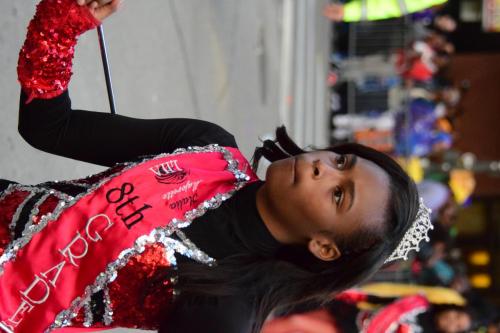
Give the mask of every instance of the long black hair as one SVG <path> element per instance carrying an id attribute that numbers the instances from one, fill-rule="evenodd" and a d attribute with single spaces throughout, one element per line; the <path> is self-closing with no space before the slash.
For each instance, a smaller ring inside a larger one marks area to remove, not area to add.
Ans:
<path id="1" fill-rule="evenodd" d="M 246 297 L 253 302 L 255 311 L 254 323 L 254 332 L 258 332 L 267 316 L 274 310 L 278 310 L 307 301 L 325 303 L 330 300 L 332 295 L 360 283 L 377 271 L 396 247 L 416 216 L 418 208 L 418 196 L 415 184 L 395 161 L 385 154 L 364 146 L 350 143 L 325 149 L 340 154 L 353 154 L 371 161 L 383 169 L 389 175 L 391 194 L 386 212 L 386 225 L 376 230 L 367 230 L 347 239 L 334 239 L 339 246 L 342 256 L 332 262 L 325 262 L 312 255 L 305 246 L 283 246 L 273 258 L 252 255 L 235 255 L 218 261 L 218 265 L 214 267 L 207 267 L 196 263 L 180 265 L 177 271 L 179 278 L 179 287 L 182 296 L 193 295 L 234 296 Z M 295 144 L 288 135 L 284 127 L 279 127 L 276 131 L 276 140 L 265 140 L 262 146 L 256 149 L 253 160 L 255 168 L 262 157 L 272 162 L 307 152 Z"/>

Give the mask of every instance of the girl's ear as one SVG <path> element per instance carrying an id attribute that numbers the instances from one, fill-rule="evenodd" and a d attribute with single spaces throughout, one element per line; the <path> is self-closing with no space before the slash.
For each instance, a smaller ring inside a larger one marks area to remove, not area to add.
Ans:
<path id="1" fill-rule="evenodd" d="M 329 237 L 323 234 L 318 234 L 313 236 L 313 238 L 309 241 L 308 246 L 309 251 L 316 257 L 321 260 L 326 261 L 332 261 L 337 259 L 342 255 L 338 247 L 333 240 Z"/>

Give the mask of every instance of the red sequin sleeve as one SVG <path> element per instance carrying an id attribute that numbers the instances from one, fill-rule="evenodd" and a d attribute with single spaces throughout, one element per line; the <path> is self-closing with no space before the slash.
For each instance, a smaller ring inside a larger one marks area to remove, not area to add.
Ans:
<path id="1" fill-rule="evenodd" d="M 81 34 L 97 26 L 101 23 L 94 17 L 86 7 L 79 6 L 75 0 L 42 0 L 37 7 L 36 13 L 28 27 L 27 37 L 19 55 L 18 68 L 18 78 L 24 91 L 28 96 L 28 102 L 35 98 L 48 99 L 58 96 L 67 89 L 72 73 L 72 63 L 77 37 Z"/>

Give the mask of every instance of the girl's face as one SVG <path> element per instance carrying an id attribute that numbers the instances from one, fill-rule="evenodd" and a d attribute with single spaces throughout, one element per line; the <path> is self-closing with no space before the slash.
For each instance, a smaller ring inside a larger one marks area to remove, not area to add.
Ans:
<path id="1" fill-rule="evenodd" d="M 375 230 L 384 223 L 385 213 L 390 195 L 390 183 L 388 174 L 381 168 L 372 162 L 354 155 L 341 155 L 328 151 L 317 151 L 303 154 L 272 163 L 267 170 L 266 181 L 263 190 L 269 210 L 279 223 L 299 242 L 308 242 L 320 235 L 331 235 L 335 237 L 351 237 L 361 230 L 368 228 Z"/>

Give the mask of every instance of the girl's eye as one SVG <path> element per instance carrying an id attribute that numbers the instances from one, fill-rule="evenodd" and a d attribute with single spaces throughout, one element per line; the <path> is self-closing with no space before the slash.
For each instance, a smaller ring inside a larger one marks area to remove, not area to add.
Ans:
<path id="1" fill-rule="evenodd" d="M 342 169 L 343 169 L 347 166 L 348 160 L 348 158 L 344 155 L 339 155 L 338 157 L 337 155 L 336 162 L 335 160 L 337 168 Z"/>
<path id="2" fill-rule="evenodd" d="M 333 197 L 336 204 L 339 205 L 341 201 L 343 196 L 343 192 L 341 188 L 338 186 L 336 186 L 333 192 Z"/>
<path id="3" fill-rule="evenodd" d="M 314 176 L 318 176 L 320 175 L 320 171 L 318 166 L 319 160 L 315 160 L 314 162 L 313 160 L 313 172 Z"/>

